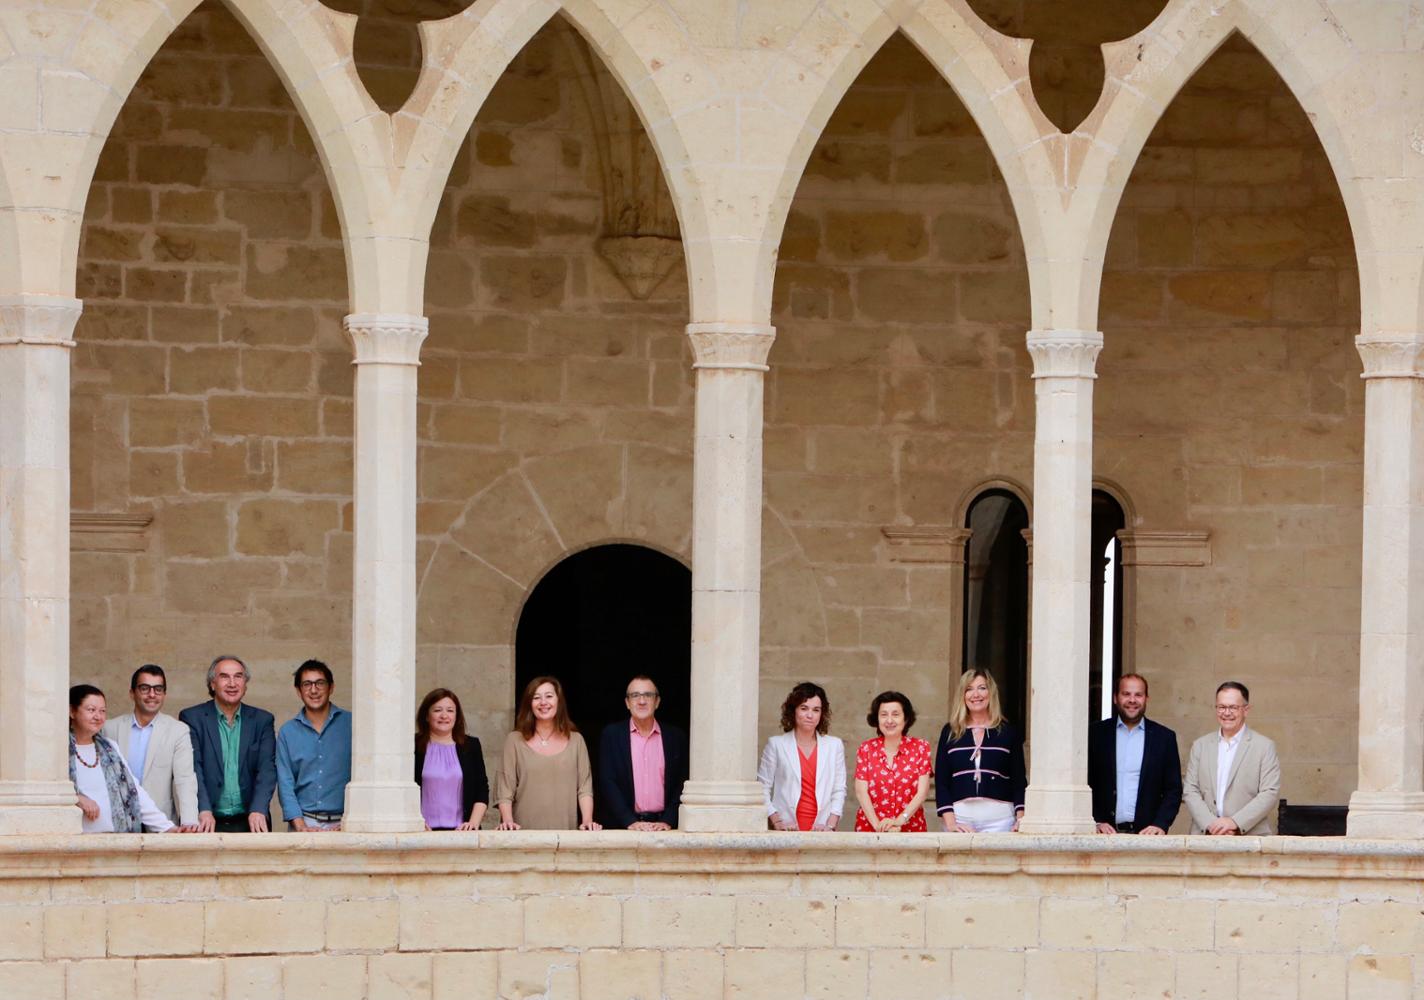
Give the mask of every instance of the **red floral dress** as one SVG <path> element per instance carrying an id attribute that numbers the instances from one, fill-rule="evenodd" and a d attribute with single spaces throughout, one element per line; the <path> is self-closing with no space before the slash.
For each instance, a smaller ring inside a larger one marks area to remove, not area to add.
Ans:
<path id="1" fill-rule="evenodd" d="M 857 752 L 854 779 L 867 781 L 870 800 L 876 813 L 882 819 L 900 815 L 916 794 L 919 777 L 933 774 L 933 756 L 930 744 L 926 740 L 904 736 L 892 765 L 884 753 L 884 738 L 878 736 L 862 743 Z M 923 808 L 919 809 L 902 828 L 902 832 L 927 832 Z M 875 832 L 862 809 L 857 809 L 854 829 L 859 832 Z"/>

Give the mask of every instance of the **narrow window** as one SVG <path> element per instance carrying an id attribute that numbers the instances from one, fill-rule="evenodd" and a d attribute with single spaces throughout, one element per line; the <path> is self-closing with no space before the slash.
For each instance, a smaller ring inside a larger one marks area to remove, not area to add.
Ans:
<path id="1" fill-rule="evenodd" d="M 1120 542 L 1117 533 L 1125 527 L 1125 516 L 1121 504 L 1105 490 L 1094 490 L 1092 496 L 1091 557 L 1093 561 L 1089 578 L 1092 584 L 1089 671 L 1089 722 L 1108 717 L 1113 713 L 1112 700 L 1117 678 L 1122 674 L 1122 644 L 1123 596 Z"/>
<path id="2" fill-rule="evenodd" d="M 963 662 L 965 669 L 980 667 L 988 669 L 999 686 L 1003 711 L 1016 726 L 1027 727 L 1028 598 L 1029 590 L 1028 544 L 1023 533 L 1029 526 L 1028 512 L 1023 500 L 1008 490 L 996 488 L 981 492 L 969 506 L 965 525 L 970 531 L 965 560 Z"/>

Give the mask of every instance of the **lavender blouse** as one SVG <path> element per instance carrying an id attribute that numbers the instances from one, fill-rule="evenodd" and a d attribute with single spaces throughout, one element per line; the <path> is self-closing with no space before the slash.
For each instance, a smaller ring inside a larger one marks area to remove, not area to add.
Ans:
<path id="1" fill-rule="evenodd" d="M 426 825 L 433 830 L 457 828 L 467 818 L 462 815 L 463 776 L 455 745 L 430 742 L 427 746 L 422 773 L 421 794 L 421 809 Z"/>

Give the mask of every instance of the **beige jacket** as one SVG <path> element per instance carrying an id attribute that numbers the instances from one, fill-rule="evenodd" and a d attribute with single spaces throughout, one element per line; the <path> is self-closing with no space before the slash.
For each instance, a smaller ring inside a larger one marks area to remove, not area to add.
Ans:
<path id="1" fill-rule="evenodd" d="M 1280 766 L 1273 741 L 1246 726 L 1236 751 L 1227 781 L 1224 814 L 1234 820 L 1244 835 L 1271 835 L 1280 792 Z M 1207 827 L 1217 816 L 1217 778 L 1220 731 L 1214 731 L 1196 740 L 1192 746 L 1183 787 L 1183 801 L 1192 817 L 1192 834 L 1204 833 Z"/>
<path id="2" fill-rule="evenodd" d="M 155 717 L 146 755 L 142 785 L 158 807 L 172 822 L 182 825 L 192 825 L 198 822 L 197 784 L 190 731 L 187 725 L 170 716 L 160 714 Z M 114 742 L 127 762 L 131 728 L 134 718 L 131 712 L 106 720 L 102 733 Z"/>

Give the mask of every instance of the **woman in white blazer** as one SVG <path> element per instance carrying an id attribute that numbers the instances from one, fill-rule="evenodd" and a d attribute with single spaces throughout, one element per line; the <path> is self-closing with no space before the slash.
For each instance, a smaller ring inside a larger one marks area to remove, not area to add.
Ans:
<path id="1" fill-rule="evenodd" d="M 792 689 L 782 706 L 781 717 L 782 734 L 771 737 L 762 752 L 758 772 L 770 825 L 779 830 L 824 831 L 835 829 L 840 819 L 846 795 L 846 777 L 844 747 L 841 739 L 828 735 L 831 711 L 826 693 L 818 684 L 803 682 Z"/>

